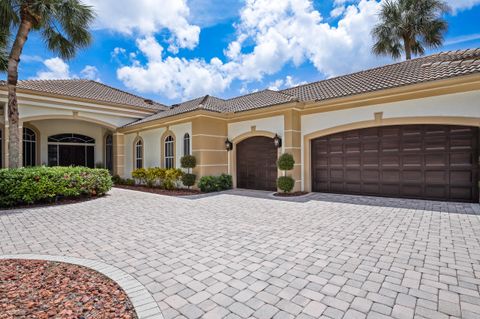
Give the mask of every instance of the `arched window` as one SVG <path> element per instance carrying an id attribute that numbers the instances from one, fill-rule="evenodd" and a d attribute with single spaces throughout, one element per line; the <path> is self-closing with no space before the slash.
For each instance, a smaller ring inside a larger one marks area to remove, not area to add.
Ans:
<path id="1" fill-rule="evenodd" d="M 72 133 L 64 133 L 51 136 L 48 137 L 48 166 L 83 166 L 93 168 L 95 165 L 95 139 L 84 135 Z"/>
<path id="2" fill-rule="evenodd" d="M 113 170 L 113 135 L 111 134 L 107 134 L 105 138 L 105 166 L 111 173 Z"/>
<path id="3" fill-rule="evenodd" d="M 190 155 L 190 135 L 187 133 L 185 133 L 184 138 L 184 156 L 189 155 Z"/>
<path id="4" fill-rule="evenodd" d="M 135 167 L 136 169 L 143 168 L 143 141 L 140 139 L 139 138 L 135 144 Z"/>
<path id="5" fill-rule="evenodd" d="M 165 168 L 174 168 L 174 138 L 170 135 L 165 138 Z"/>
<path id="6" fill-rule="evenodd" d="M 32 129 L 24 127 L 23 130 L 23 165 L 24 167 L 28 167 L 35 166 L 36 164 L 36 135 L 34 131 Z"/>

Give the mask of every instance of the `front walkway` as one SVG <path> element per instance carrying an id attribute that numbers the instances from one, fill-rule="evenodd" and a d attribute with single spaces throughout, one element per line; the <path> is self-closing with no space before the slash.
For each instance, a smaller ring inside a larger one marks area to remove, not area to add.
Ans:
<path id="1" fill-rule="evenodd" d="M 125 271 L 144 284 L 153 295 L 166 318 L 318 318 L 322 316 L 333 318 L 419 318 L 480 318 L 480 206 L 476 205 L 316 194 L 292 201 L 273 199 L 262 193 L 235 191 L 192 199 L 168 197 L 117 189 L 107 197 L 78 204 L 18 211 L 0 211 L 0 254 L 36 254 L 69 256 L 102 261 Z"/>

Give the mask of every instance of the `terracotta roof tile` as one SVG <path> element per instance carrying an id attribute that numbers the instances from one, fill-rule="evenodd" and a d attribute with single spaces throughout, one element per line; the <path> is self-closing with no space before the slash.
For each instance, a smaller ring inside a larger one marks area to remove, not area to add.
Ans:
<path id="1" fill-rule="evenodd" d="M 25 80 L 19 81 L 17 87 L 21 89 L 59 95 L 69 97 L 80 98 L 89 100 L 143 108 L 156 111 L 169 108 L 164 105 L 148 99 L 146 99 L 92 80 L 76 79 L 69 79 L 67 80 Z M 4 86 L 6 81 L 0 81 L 0 86 Z"/>
<path id="2" fill-rule="evenodd" d="M 480 49 L 471 49 L 467 50 L 450 51 L 388 65 L 368 70 L 303 85 L 281 91 L 297 97 L 302 101 L 318 101 L 325 100 L 357 94 L 376 91 L 408 85 L 466 75 L 480 72 Z"/>

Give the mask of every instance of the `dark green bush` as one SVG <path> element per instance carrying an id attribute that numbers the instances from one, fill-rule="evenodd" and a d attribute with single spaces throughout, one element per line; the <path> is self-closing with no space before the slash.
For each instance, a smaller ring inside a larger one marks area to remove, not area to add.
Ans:
<path id="1" fill-rule="evenodd" d="M 181 167 L 184 168 L 190 169 L 191 168 L 195 168 L 196 166 L 196 158 L 192 155 L 185 155 L 180 159 Z"/>
<path id="2" fill-rule="evenodd" d="M 288 176 L 282 176 L 277 179 L 277 187 L 284 192 L 290 192 L 294 187 L 295 182 L 293 178 Z"/>
<path id="3" fill-rule="evenodd" d="M 202 192 L 212 192 L 225 190 L 233 188 L 232 187 L 232 179 L 231 175 L 223 174 L 219 176 L 203 176 L 199 181 L 198 186 Z"/>
<path id="4" fill-rule="evenodd" d="M 277 167 L 281 170 L 287 171 L 288 170 L 292 170 L 294 167 L 295 162 L 293 157 L 292 155 L 288 153 L 283 153 L 279 158 L 277 162 Z"/>
<path id="5" fill-rule="evenodd" d="M 60 198 L 74 198 L 86 196 L 102 196 L 112 188 L 112 179 L 108 171 L 104 169 L 94 169 L 82 167 L 29 167 L 31 168 L 7 169 L 0 169 L 0 207 L 7 207 L 44 202 L 50 202 Z"/>
<path id="6" fill-rule="evenodd" d="M 115 175 L 112 177 L 112 181 L 114 185 L 126 185 L 131 186 L 135 185 L 135 180 L 130 178 L 122 179 L 119 175 Z"/>
<path id="7" fill-rule="evenodd" d="M 182 181 L 183 185 L 188 187 L 189 188 L 195 184 L 196 176 L 195 174 L 185 173 L 182 177 Z"/>

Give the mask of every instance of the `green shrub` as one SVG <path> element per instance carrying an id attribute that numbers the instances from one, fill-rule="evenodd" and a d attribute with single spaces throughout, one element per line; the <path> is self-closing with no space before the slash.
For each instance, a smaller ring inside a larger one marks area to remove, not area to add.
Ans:
<path id="1" fill-rule="evenodd" d="M 182 177 L 182 181 L 183 185 L 188 187 L 189 188 L 195 184 L 196 176 L 195 174 L 185 173 Z"/>
<path id="2" fill-rule="evenodd" d="M 184 174 L 182 170 L 178 169 L 167 169 L 165 172 L 165 176 L 162 182 L 163 189 L 164 188 L 168 190 L 171 190 L 177 187 L 179 182 Z"/>
<path id="3" fill-rule="evenodd" d="M 199 181 L 198 186 L 202 192 L 212 192 L 225 190 L 233 188 L 232 187 L 232 179 L 231 175 L 223 174 L 219 176 L 203 176 Z"/>
<path id="4" fill-rule="evenodd" d="M 122 179 L 119 175 L 115 175 L 112 177 L 112 181 L 114 185 L 126 185 L 131 186 L 135 185 L 135 180 L 130 178 Z"/>
<path id="5" fill-rule="evenodd" d="M 114 185 L 121 185 L 122 183 L 123 182 L 121 177 L 117 174 L 113 176 L 112 177 L 112 181 Z"/>
<path id="6" fill-rule="evenodd" d="M 279 158 L 277 162 L 277 166 L 279 169 L 284 171 L 291 170 L 294 168 L 295 161 L 292 155 L 288 153 L 283 153 Z"/>
<path id="7" fill-rule="evenodd" d="M 284 192 L 291 192 L 294 187 L 295 182 L 293 178 L 288 176 L 282 176 L 277 179 L 277 187 Z"/>
<path id="8" fill-rule="evenodd" d="M 191 169 L 196 167 L 196 158 L 192 155 L 184 155 L 180 160 L 181 166 L 182 168 Z"/>
<path id="9" fill-rule="evenodd" d="M 139 184 L 145 184 L 147 179 L 147 170 L 144 168 L 137 168 L 139 169 L 135 169 L 132 173 L 132 177 L 137 180 Z"/>
<path id="10" fill-rule="evenodd" d="M 50 202 L 60 198 L 75 198 L 85 196 L 102 196 L 112 188 L 112 179 L 108 171 L 104 169 L 94 169 L 82 167 L 43 167 L 37 167 L 13 169 L 0 169 L 0 207 L 7 207 L 44 202 Z"/>
<path id="11" fill-rule="evenodd" d="M 221 174 L 219 177 L 219 181 L 221 190 L 227 190 L 232 188 L 233 187 L 233 183 L 232 176 L 227 174 Z"/>

